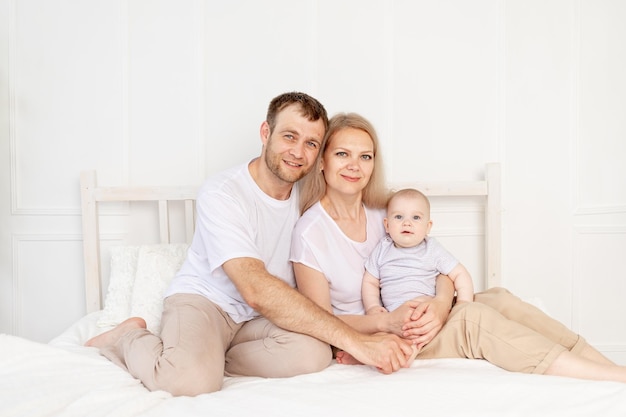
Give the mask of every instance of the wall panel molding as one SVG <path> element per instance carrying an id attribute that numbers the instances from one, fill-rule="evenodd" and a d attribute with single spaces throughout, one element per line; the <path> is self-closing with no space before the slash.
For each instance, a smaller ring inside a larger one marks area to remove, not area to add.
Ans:
<path id="1" fill-rule="evenodd" d="M 572 286 L 572 309 L 571 313 L 572 321 L 572 329 L 578 332 L 585 331 L 581 329 L 583 316 L 588 309 L 584 302 L 589 292 L 585 287 L 587 284 L 583 275 L 584 267 L 584 261 L 593 264 L 600 261 L 592 254 L 584 252 L 583 245 L 585 239 L 597 237 L 626 236 L 626 226 L 620 225 L 578 225 L 573 228 L 572 242 L 573 244 Z M 593 281 L 593 285 L 601 286 L 604 284 Z M 603 317 L 596 315 L 595 319 L 600 321 Z M 617 291 L 616 287 L 611 291 Z M 616 260 L 620 262 L 623 260 Z"/>
<path id="2" fill-rule="evenodd" d="M 206 92 L 206 78 L 208 75 L 207 67 L 208 68 L 205 51 L 206 47 L 206 13 L 205 2 L 201 0 L 194 0 L 195 15 L 195 23 L 197 30 L 196 48 L 197 73 L 199 89 L 201 92 L 198 96 L 198 124 L 197 151 L 196 156 L 197 170 L 196 177 L 197 181 L 203 181 L 209 173 L 207 171 L 205 154 L 206 150 L 206 121 L 205 121 L 207 93 Z"/>
<path id="3" fill-rule="evenodd" d="M 601 215 L 608 214 L 615 214 L 626 213 L 626 205 L 577 205 L 574 211 L 575 216 Z"/>
<path id="4" fill-rule="evenodd" d="M 20 336 L 22 335 L 22 326 L 23 322 L 22 315 L 23 308 L 22 303 L 22 284 L 24 279 L 19 267 L 21 258 L 23 255 L 20 249 L 20 245 L 25 242 L 48 242 L 55 243 L 59 242 L 78 241 L 82 240 L 82 235 L 78 234 L 12 234 L 12 256 L 13 272 L 12 281 L 13 303 L 13 311 L 11 323 L 12 325 L 11 333 Z"/>
<path id="5" fill-rule="evenodd" d="M 80 215 L 80 206 L 66 207 L 31 208 L 22 206 L 21 201 L 21 183 L 18 173 L 19 132 L 17 125 L 17 92 L 16 77 L 17 71 L 16 66 L 18 50 L 17 36 L 17 0 L 11 0 L 9 10 L 10 10 L 9 25 L 9 69 L 8 73 L 9 95 L 9 130 L 10 152 L 10 184 L 11 215 L 18 215 L 62 216 Z"/>
<path id="6" fill-rule="evenodd" d="M 610 114 L 619 112 L 624 105 L 623 98 L 619 93 L 619 88 L 615 83 L 620 83 L 618 72 L 625 62 L 623 51 L 615 37 L 624 32 L 616 33 L 619 17 L 602 14 L 598 9 L 602 9 L 601 2 L 597 4 L 576 0 L 569 3 L 571 28 L 570 33 L 570 50 L 571 56 L 570 75 L 571 79 L 570 104 L 571 121 L 570 128 L 570 135 L 572 139 L 571 155 L 572 201 L 574 216 L 581 216 L 626 213 L 626 201 L 619 198 L 613 201 L 602 201 L 602 197 L 612 194 L 611 190 L 606 188 L 607 184 L 614 185 L 623 198 L 623 183 L 617 179 L 625 174 L 617 168 L 603 172 L 603 163 L 608 167 L 622 166 L 615 157 L 615 141 L 621 141 L 620 129 Z M 591 149 L 602 149 L 603 145 L 611 144 L 602 154 L 586 153 Z M 602 187 L 602 192 L 597 195 L 589 195 L 589 190 Z M 607 64 L 599 70 L 589 62 L 601 61 L 597 65 Z M 590 109 L 590 102 L 599 109 L 600 116 Z M 584 180 L 591 174 L 594 184 L 585 184 Z M 585 158 L 589 158 L 594 167 L 591 171 Z M 607 56 L 617 56 L 616 60 L 610 60 Z M 588 130 L 591 125 L 593 134 Z M 621 55 L 623 61 L 617 61 Z M 603 142 L 612 138 L 612 142 Z"/>
<path id="7" fill-rule="evenodd" d="M 41 242 L 52 245 L 56 245 L 60 242 L 82 242 L 82 234 L 68 233 L 51 233 L 49 234 L 13 234 L 11 238 L 11 255 L 13 270 L 11 281 L 12 283 L 12 298 L 13 302 L 11 312 L 11 334 L 15 335 L 22 336 L 23 332 L 23 306 L 22 299 L 29 295 L 22 292 L 24 277 L 19 267 L 24 254 L 20 249 L 21 244 L 28 242 Z M 101 242 L 123 242 L 126 236 L 126 233 L 110 233 L 108 234 L 101 234 Z M 82 251 L 77 256 L 77 260 L 82 262 Z"/>
<path id="8" fill-rule="evenodd" d="M 10 184 L 11 214 L 18 214 L 18 204 L 19 192 L 16 186 L 16 178 L 17 174 L 16 169 L 16 138 L 17 134 L 16 129 L 16 70 L 17 28 L 17 9 L 16 0 L 10 0 L 9 3 L 8 33 L 8 78 L 9 100 L 9 131 L 10 153 Z"/>
<path id="9" fill-rule="evenodd" d="M 122 89 L 120 106 L 122 125 L 121 133 L 122 170 L 121 175 L 124 182 L 128 185 L 130 176 L 130 123 L 129 104 L 130 96 L 129 91 L 130 65 L 129 12 L 129 0 L 121 0 L 120 5 L 120 43 L 120 58 Z"/>
<path id="10" fill-rule="evenodd" d="M 76 200 L 77 204 L 61 205 L 53 207 L 39 206 L 26 206 L 22 200 L 23 191 L 30 178 L 21 178 L 20 163 L 21 157 L 25 156 L 20 148 L 20 130 L 18 124 L 18 117 L 20 109 L 24 107 L 23 112 L 29 111 L 26 104 L 21 105 L 18 88 L 19 84 L 17 63 L 21 51 L 19 43 L 19 33 L 20 3 L 16 0 L 8 0 L 9 4 L 8 31 L 8 96 L 10 170 L 10 190 L 11 214 L 18 216 L 73 216 L 81 214 L 80 201 Z M 128 183 L 129 173 L 129 129 L 128 110 L 129 106 L 128 81 L 129 52 L 128 41 L 128 4 L 130 0 L 118 0 L 119 4 L 120 39 L 121 39 L 119 62 L 121 68 L 123 93 L 120 100 L 120 108 L 122 123 L 122 145 L 120 149 L 121 159 L 121 177 L 124 183 Z M 76 172 L 76 182 L 78 185 L 79 172 Z M 64 59 L 63 55 L 59 59 Z"/>

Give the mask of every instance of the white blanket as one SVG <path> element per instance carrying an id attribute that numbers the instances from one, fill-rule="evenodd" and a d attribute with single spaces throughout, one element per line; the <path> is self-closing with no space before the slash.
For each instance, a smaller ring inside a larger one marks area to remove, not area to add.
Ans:
<path id="1" fill-rule="evenodd" d="M 626 417 L 626 384 L 610 382 L 595 382 L 556 377 L 510 373 L 483 361 L 456 359 L 418 360 L 410 368 L 385 376 L 370 367 L 333 364 L 323 372 L 284 379 L 243 378 L 226 378 L 223 391 L 192 397 L 174 397 L 164 392 L 150 392 L 126 372 L 99 355 L 96 349 L 81 347 L 82 341 L 97 331 L 93 325 L 93 317 L 88 317 L 48 345 L 9 335 L 0 335 L 0 416 L 115 416 L 221 416 L 291 416 L 409 416 L 531 416 L 570 417 L 581 416 Z"/>

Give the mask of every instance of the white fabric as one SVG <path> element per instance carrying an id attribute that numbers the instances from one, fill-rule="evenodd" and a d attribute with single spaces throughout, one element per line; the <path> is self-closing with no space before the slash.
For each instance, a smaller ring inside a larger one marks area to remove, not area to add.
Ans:
<path id="1" fill-rule="evenodd" d="M 150 330 L 158 334 L 163 303 L 163 295 L 165 290 L 185 259 L 188 245 L 183 243 L 175 244 L 157 244 L 134 246 L 119 246 L 111 248 L 111 275 L 103 312 L 98 322 L 99 326 L 113 326 L 130 317 L 137 316 L 144 318 Z"/>
<path id="2" fill-rule="evenodd" d="M 288 260 L 292 229 L 298 217 L 298 187 L 294 187 L 288 200 L 277 200 L 270 197 L 257 186 L 248 170 L 247 163 L 220 173 L 208 179 L 200 189 L 197 199 L 197 221 L 195 234 L 185 262 L 165 294 L 188 293 L 203 295 L 218 305 L 238 323 L 259 316 L 243 299 L 222 268 L 223 263 L 233 258 L 248 257 L 262 260 L 267 270 L 293 287 L 295 283 L 292 267 Z"/>
<path id="3" fill-rule="evenodd" d="M 370 255 L 376 244 L 385 234 L 383 219 L 385 215 L 384 211 L 365 208 L 367 219 L 367 238 L 365 242 L 357 242 L 348 238 L 318 202 L 305 212 L 298 221 L 293 231 L 291 255 L 290 260 L 295 263 L 300 263 L 313 269 L 324 273 L 330 284 L 330 292 L 334 314 L 338 315 L 347 314 L 364 314 L 363 305 L 361 299 L 361 288 L 365 259 Z M 328 271 L 332 271 L 333 275 L 329 276 Z M 343 259 L 340 263 L 335 259 Z M 331 252 L 333 256 L 327 256 Z"/>
<path id="4" fill-rule="evenodd" d="M 387 235 L 379 241 L 372 253 L 365 263 L 365 269 L 374 277 L 380 280 L 380 292 L 384 308 L 392 312 L 406 301 L 423 295 L 434 296 L 436 287 L 436 278 L 439 273 L 446 275 L 458 264 L 458 260 L 449 252 L 434 238 L 428 236 L 418 245 L 409 248 L 395 246 L 391 237 Z"/>
<path id="5" fill-rule="evenodd" d="M 181 266 L 186 256 L 188 244 L 168 244 L 166 245 L 146 245 L 141 247 L 139 251 L 136 273 L 131 300 L 131 317 L 141 317 L 146 321 L 148 329 L 155 334 L 160 334 L 160 324 L 163 307 L 163 296 L 165 291 Z"/>
<path id="6" fill-rule="evenodd" d="M 110 275 L 103 313 L 100 319 L 99 324 L 103 326 L 112 325 L 116 325 L 130 316 L 132 291 L 136 273 L 139 246 L 115 246 L 110 249 L 111 257 Z"/>
<path id="7" fill-rule="evenodd" d="M 203 417 L 208 415 L 240 417 L 253 413 L 256 417 L 294 416 L 307 417 L 330 416 L 360 417 L 373 416 L 423 415 L 433 417 L 586 417 L 590 416 L 621 417 L 626 416 L 626 384 L 611 382 L 597 382 L 539 375 L 513 373 L 502 370 L 484 361 L 460 359 L 417 360 L 411 367 L 389 375 L 381 374 L 371 367 L 334 364 L 322 372 L 283 379 L 248 377 L 226 377 L 223 391 L 192 397 L 174 397 L 162 391 L 150 392 L 125 371 L 98 354 L 97 349 L 81 347 L 85 340 L 102 330 L 95 325 L 101 311 L 86 316 L 48 345 L 33 342 L 14 336 L 0 335 L 0 416 L 17 416 L 39 417 L 50 416 L 151 417 L 172 416 Z"/>

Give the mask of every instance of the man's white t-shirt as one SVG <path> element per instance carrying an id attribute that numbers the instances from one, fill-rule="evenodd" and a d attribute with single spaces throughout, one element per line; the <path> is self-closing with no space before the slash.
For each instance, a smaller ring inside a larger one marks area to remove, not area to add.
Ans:
<path id="1" fill-rule="evenodd" d="M 268 272 L 295 287 L 293 271 L 289 258 L 292 230 L 299 216 L 298 205 L 298 188 L 296 183 L 288 200 L 277 200 L 270 197 L 261 190 L 254 181 L 246 163 L 222 172 L 208 179 L 199 191 L 196 202 L 196 230 L 185 261 L 164 295 L 167 296 L 178 293 L 198 294 L 204 296 L 221 307 L 235 322 L 243 322 L 259 316 L 244 300 L 222 268 L 225 262 L 235 258 L 246 257 L 255 258 L 263 261 Z"/>

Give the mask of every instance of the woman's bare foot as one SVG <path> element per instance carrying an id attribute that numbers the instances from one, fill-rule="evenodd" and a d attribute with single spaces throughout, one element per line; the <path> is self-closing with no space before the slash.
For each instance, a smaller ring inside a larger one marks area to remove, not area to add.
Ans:
<path id="1" fill-rule="evenodd" d="M 356 365 L 363 364 L 355 358 L 350 354 L 348 352 L 342 351 L 338 351 L 336 354 L 336 359 L 337 363 L 349 365 Z"/>
<path id="2" fill-rule="evenodd" d="M 85 344 L 85 346 L 101 348 L 105 346 L 109 346 L 115 344 L 123 335 L 132 330 L 141 328 L 145 329 L 147 326 L 145 320 L 139 317 L 132 317 L 119 324 L 114 328 L 90 339 Z"/>

